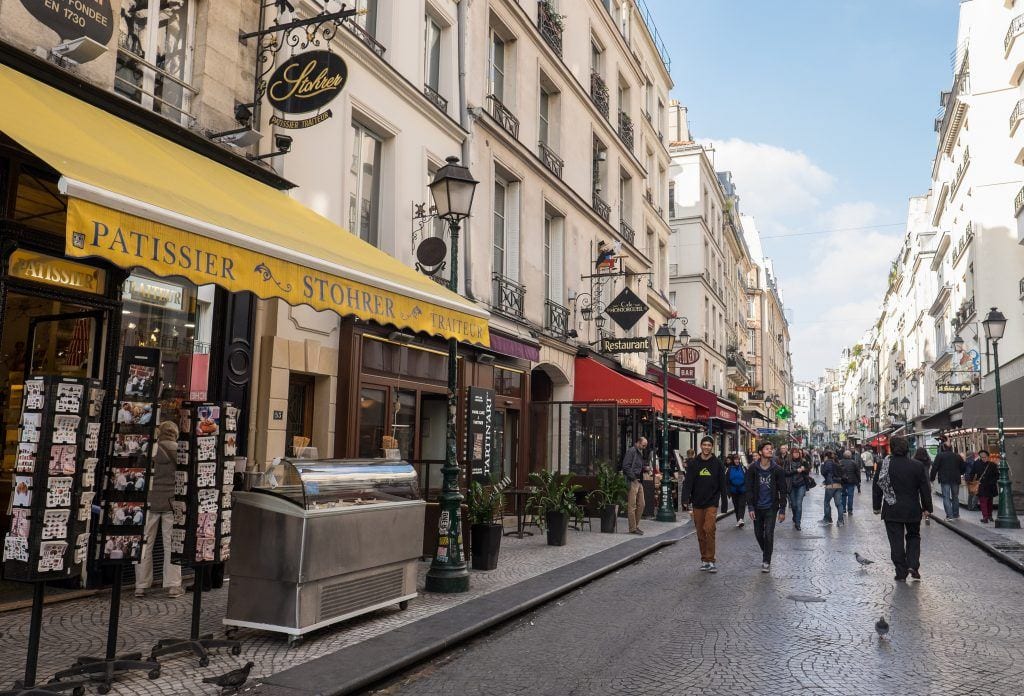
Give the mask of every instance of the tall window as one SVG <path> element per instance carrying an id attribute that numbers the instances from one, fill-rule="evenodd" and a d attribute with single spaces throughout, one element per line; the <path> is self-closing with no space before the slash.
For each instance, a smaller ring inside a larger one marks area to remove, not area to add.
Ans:
<path id="1" fill-rule="evenodd" d="M 603 50 L 596 42 L 592 40 L 591 47 L 591 71 L 595 73 L 601 74 L 603 65 Z"/>
<path id="2" fill-rule="evenodd" d="M 192 47 L 190 43 L 192 21 L 192 2 L 188 0 L 125 0 L 121 6 L 119 47 L 115 77 L 115 91 L 124 96 L 162 115 L 183 123 L 189 123 L 189 99 L 197 91 L 190 86 Z"/>
<path id="3" fill-rule="evenodd" d="M 563 301 L 563 273 L 564 241 L 563 236 L 564 220 L 561 216 L 546 212 L 544 223 L 544 266 L 546 298 L 560 305 Z"/>
<path id="4" fill-rule="evenodd" d="M 356 0 L 355 7 L 361 13 L 356 15 L 355 20 L 371 36 L 376 37 L 378 28 L 378 0 Z"/>
<path id="5" fill-rule="evenodd" d="M 674 181 L 668 181 L 668 204 L 669 216 L 675 218 L 675 185 Z"/>
<path id="6" fill-rule="evenodd" d="M 506 214 L 507 192 L 507 185 L 499 180 L 495 180 L 494 187 L 493 216 L 493 272 L 505 276 L 507 218 Z"/>
<path id="7" fill-rule="evenodd" d="M 492 31 L 489 52 L 489 61 L 490 93 L 494 95 L 501 101 L 505 101 L 506 96 L 504 91 L 505 73 L 505 54 L 506 46 L 504 41 L 496 32 Z"/>
<path id="8" fill-rule="evenodd" d="M 550 121 L 551 95 L 542 85 L 539 94 L 539 141 L 546 146 L 551 146 L 550 135 Z"/>
<path id="9" fill-rule="evenodd" d="M 631 210 L 631 179 L 620 172 L 619 187 L 619 197 L 620 219 L 630 225 L 632 219 Z"/>
<path id="10" fill-rule="evenodd" d="M 351 231 L 374 246 L 378 245 L 381 166 L 381 138 L 364 126 L 357 122 L 353 122 L 354 137 L 348 186 L 349 190 L 349 226 Z"/>
<path id="11" fill-rule="evenodd" d="M 425 85 L 436 92 L 440 92 L 441 32 L 441 28 L 428 13 L 425 17 L 425 53 L 424 60 L 425 72 L 424 77 Z"/>

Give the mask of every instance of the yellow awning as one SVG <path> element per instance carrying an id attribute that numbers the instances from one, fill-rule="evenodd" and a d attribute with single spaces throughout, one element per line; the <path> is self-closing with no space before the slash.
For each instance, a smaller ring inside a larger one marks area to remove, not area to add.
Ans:
<path id="1" fill-rule="evenodd" d="M 262 298 L 280 298 L 294 305 L 305 304 L 318 309 L 483 345 L 488 345 L 488 313 L 309 209 L 286 194 L 48 86 L 6 66 L 0 65 L 0 130 L 61 173 L 61 188 L 68 196 L 66 254 L 73 257 L 102 257 L 123 268 L 141 267 L 163 276 L 183 276 L 198 284 L 215 283 L 231 291 L 250 291 Z"/>

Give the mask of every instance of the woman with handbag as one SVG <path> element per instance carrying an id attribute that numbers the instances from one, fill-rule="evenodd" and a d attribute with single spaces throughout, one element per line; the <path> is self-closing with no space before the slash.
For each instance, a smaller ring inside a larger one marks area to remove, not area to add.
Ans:
<path id="1" fill-rule="evenodd" d="M 993 501 L 998 494 L 998 467 L 996 463 L 990 460 L 990 453 L 986 450 L 980 450 L 974 466 L 974 478 L 967 484 L 969 493 L 977 495 L 982 515 L 981 523 L 988 523 L 992 521 Z M 998 455 L 994 458 L 998 459 Z"/>

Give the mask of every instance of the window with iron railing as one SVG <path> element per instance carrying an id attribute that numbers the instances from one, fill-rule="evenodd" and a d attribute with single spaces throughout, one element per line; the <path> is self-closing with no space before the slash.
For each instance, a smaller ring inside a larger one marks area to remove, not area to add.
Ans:
<path id="1" fill-rule="evenodd" d="M 493 273 L 492 278 L 492 308 L 500 313 L 517 318 L 523 318 L 525 306 L 525 286 L 499 273 Z"/>

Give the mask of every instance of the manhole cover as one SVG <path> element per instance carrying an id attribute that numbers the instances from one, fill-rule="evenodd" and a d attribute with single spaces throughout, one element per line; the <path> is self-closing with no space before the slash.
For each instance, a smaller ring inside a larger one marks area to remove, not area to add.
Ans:
<path id="1" fill-rule="evenodd" d="M 826 537 L 822 536 L 812 536 L 800 535 L 799 538 L 808 540 L 815 539 L 823 539 Z"/>
<path id="2" fill-rule="evenodd" d="M 818 603 L 827 601 L 824 598 L 811 595 L 805 595 L 791 594 L 786 596 L 786 598 L 797 602 L 808 603 Z"/>

